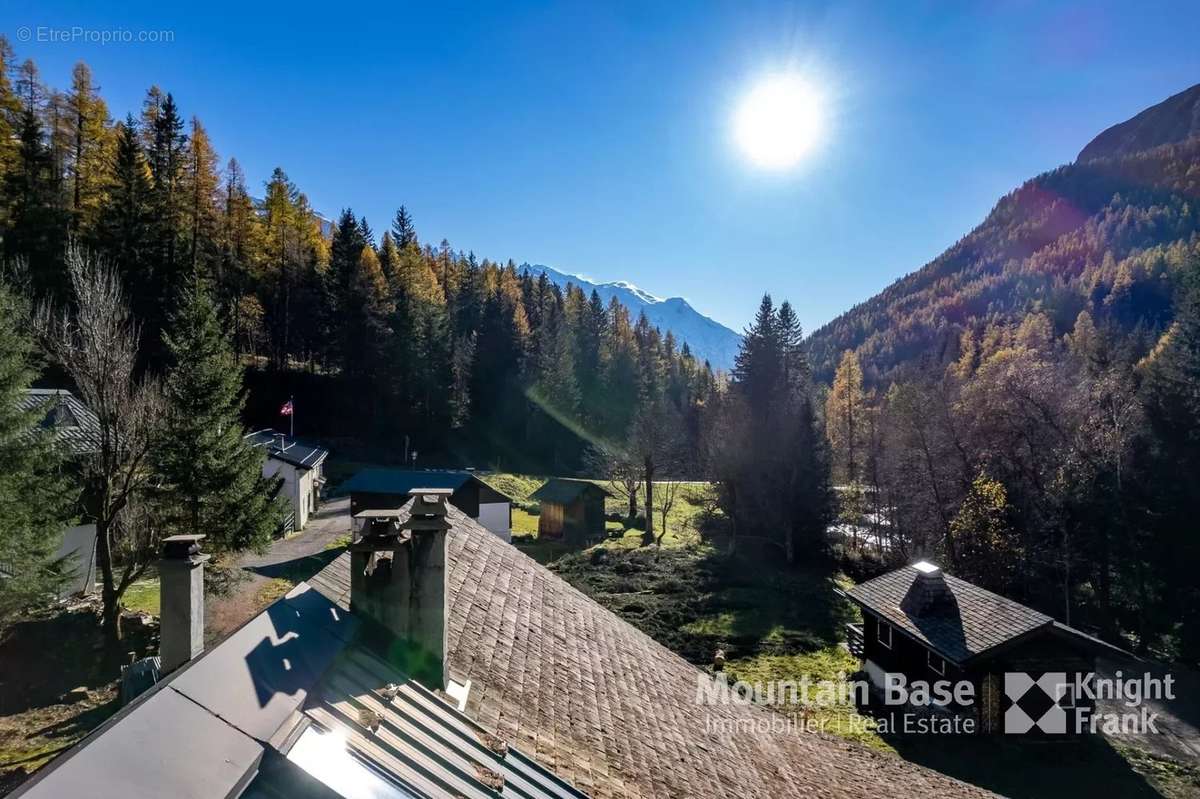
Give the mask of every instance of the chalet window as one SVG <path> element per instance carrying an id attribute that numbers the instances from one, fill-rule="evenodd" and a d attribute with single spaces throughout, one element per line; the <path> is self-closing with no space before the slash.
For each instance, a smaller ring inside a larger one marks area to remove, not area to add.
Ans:
<path id="1" fill-rule="evenodd" d="M 931 652 L 927 652 L 927 660 L 928 666 L 931 670 L 939 675 L 945 676 L 946 672 L 946 663 L 944 659 Z"/>
<path id="2" fill-rule="evenodd" d="M 893 631 L 891 625 L 879 619 L 878 626 L 877 637 L 879 642 L 888 649 L 892 649 L 892 635 Z"/>

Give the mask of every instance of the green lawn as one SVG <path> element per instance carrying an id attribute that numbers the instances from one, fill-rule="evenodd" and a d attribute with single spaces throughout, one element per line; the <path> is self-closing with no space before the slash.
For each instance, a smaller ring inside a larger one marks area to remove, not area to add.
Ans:
<path id="1" fill-rule="evenodd" d="M 123 606 L 128 610 L 144 612 L 157 617 L 160 613 L 160 583 L 158 574 L 152 566 L 139 580 L 133 583 L 127 588 L 122 600 Z"/>

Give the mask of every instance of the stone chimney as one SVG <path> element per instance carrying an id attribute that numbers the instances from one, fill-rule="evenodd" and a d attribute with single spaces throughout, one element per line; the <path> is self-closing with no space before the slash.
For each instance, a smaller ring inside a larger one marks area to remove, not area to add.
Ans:
<path id="1" fill-rule="evenodd" d="M 200 553 L 200 541 L 204 535 L 177 535 L 163 539 L 162 556 L 159 565 L 161 603 L 160 618 L 160 656 L 162 673 L 170 672 L 194 658 L 203 651 L 204 631 L 204 564 L 210 559 L 209 555 Z"/>
<path id="2" fill-rule="evenodd" d="M 928 616 L 946 612 L 956 607 L 956 601 L 945 580 L 942 570 L 937 566 L 927 561 L 920 561 L 912 565 L 917 574 L 901 603 L 901 609 L 915 616 Z"/>
<path id="3" fill-rule="evenodd" d="M 448 489 L 418 489 L 411 490 L 407 505 L 408 515 L 391 520 L 376 519 L 364 529 L 362 538 L 351 546 L 351 611 L 408 643 L 397 665 L 432 689 L 444 689 L 447 684 L 446 661 L 446 563 L 447 503 L 452 492 Z"/>

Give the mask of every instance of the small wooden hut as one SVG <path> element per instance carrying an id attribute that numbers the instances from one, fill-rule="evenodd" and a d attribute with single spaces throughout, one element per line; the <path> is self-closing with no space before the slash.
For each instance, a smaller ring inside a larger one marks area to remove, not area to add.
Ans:
<path id="1" fill-rule="evenodd" d="M 539 502 L 540 510 L 538 530 L 539 538 L 557 539 L 572 545 L 584 545 L 602 538 L 605 530 L 604 499 L 611 494 L 591 481 L 562 478 L 551 478 L 529 497 Z"/>

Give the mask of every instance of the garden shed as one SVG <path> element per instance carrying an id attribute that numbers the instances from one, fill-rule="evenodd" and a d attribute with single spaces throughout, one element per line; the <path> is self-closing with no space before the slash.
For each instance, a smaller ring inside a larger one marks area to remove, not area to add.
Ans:
<path id="1" fill-rule="evenodd" d="M 559 539 L 570 544 L 586 544 L 602 538 L 605 530 L 604 500 L 610 493 L 591 481 L 553 477 L 529 497 L 540 504 L 538 532 L 539 538 Z"/>

